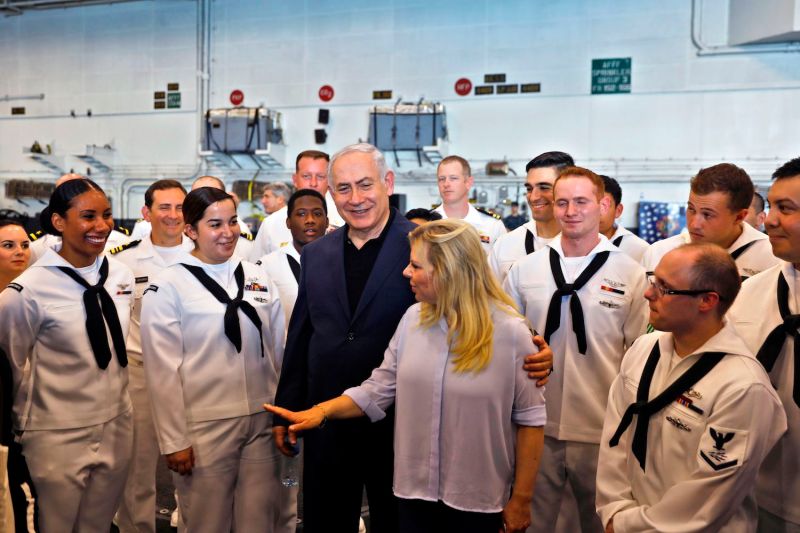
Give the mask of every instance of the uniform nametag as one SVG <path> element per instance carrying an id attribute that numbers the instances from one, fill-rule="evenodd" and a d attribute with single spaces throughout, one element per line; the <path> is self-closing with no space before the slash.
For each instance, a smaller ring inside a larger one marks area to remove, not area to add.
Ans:
<path id="1" fill-rule="evenodd" d="M 140 276 L 142 277 L 137 277 L 135 278 L 135 282 L 136 284 L 148 282 L 149 278 L 148 276 Z"/>
<path id="2" fill-rule="evenodd" d="M 6 288 L 10 288 L 16 290 L 17 292 L 21 292 L 23 289 L 23 287 L 19 284 L 14 282 L 10 282 L 6 287 Z"/>

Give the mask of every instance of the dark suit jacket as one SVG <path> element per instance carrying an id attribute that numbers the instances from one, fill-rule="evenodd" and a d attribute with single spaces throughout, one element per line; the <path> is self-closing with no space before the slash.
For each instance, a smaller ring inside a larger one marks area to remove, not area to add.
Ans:
<path id="1" fill-rule="evenodd" d="M 345 226 L 306 246 L 301 255 L 301 274 L 297 299 L 290 321 L 284 358 L 275 403 L 294 411 L 303 410 L 315 404 L 341 395 L 347 388 L 360 385 L 382 361 L 384 352 L 401 318 L 415 300 L 408 281 L 401 275 L 409 260 L 410 249 L 407 234 L 417 226 L 396 212 L 354 314 L 351 317 L 344 272 L 344 242 L 347 230 Z M 275 424 L 286 424 L 277 416 Z"/>

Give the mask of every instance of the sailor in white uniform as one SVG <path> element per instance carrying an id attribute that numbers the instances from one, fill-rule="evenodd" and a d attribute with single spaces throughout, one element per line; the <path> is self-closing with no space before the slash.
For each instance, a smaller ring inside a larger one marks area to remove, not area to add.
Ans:
<path id="1" fill-rule="evenodd" d="M 113 224 L 109 202 L 101 188 L 88 179 L 64 181 L 54 192 L 41 219 L 45 230 L 62 234 L 60 250 L 47 249 L 40 259 L 0 293 L 0 348 L 7 353 L 12 370 L 14 427 L 38 494 L 40 530 L 45 531 L 108 531 L 123 490 L 131 458 L 133 434 L 131 404 L 127 389 L 127 359 L 125 343 L 133 300 L 134 276 L 128 267 L 101 254 Z"/>
<path id="2" fill-rule="evenodd" d="M 771 207 L 765 225 L 775 255 L 783 261 L 779 264 L 744 282 L 739 296 L 727 316 L 749 348 L 769 372 L 769 377 L 783 404 L 789 429 L 772 450 L 763 463 L 758 478 L 756 497 L 759 508 L 759 532 L 800 532 L 800 451 L 800 345 L 798 329 L 800 325 L 800 232 L 800 158 L 787 162 L 773 173 L 774 183 L 767 196 Z"/>
<path id="3" fill-rule="evenodd" d="M 182 211 L 182 205 L 186 192 L 182 185 L 174 180 L 160 180 L 153 183 L 145 193 L 145 205 L 142 210 L 145 219 L 151 226 L 151 231 L 143 238 L 111 250 L 110 254 L 133 271 L 135 279 L 135 301 L 127 347 L 129 362 L 129 391 L 134 409 L 134 454 L 122 501 L 115 521 L 122 533 L 136 533 L 155 532 L 156 502 L 156 467 L 160 455 L 153 422 L 152 409 L 146 388 L 142 356 L 141 333 L 140 329 L 142 297 L 153 278 L 165 268 L 176 263 L 183 254 L 194 249 L 191 240 L 183 234 L 184 225 Z"/>
<path id="4" fill-rule="evenodd" d="M 545 391 L 548 421 L 545 427 L 545 448 L 537 480 L 533 503 L 534 529 L 554 532 L 567 482 L 577 501 L 581 530 L 587 531 L 603 530 L 595 511 L 595 479 L 600 439 L 609 387 L 616 376 L 626 349 L 645 331 L 647 322 L 646 303 L 643 297 L 646 286 L 644 269 L 599 233 L 599 218 L 608 205 L 601 178 L 591 171 L 577 167 L 563 169 L 555 184 L 555 215 L 562 225 L 562 233 L 544 248 L 519 260 L 509 271 L 504 287 L 534 328 L 544 336 L 554 352 L 554 369 Z"/>
<path id="5" fill-rule="evenodd" d="M 624 207 L 621 202 L 622 198 L 622 191 L 620 185 L 615 179 L 602 175 L 606 191 L 606 196 L 610 202 L 610 208 L 600 221 L 600 232 L 605 235 L 612 244 L 630 256 L 637 262 L 641 262 L 642 257 L 648 248 L 649 244 L 622 226 L 617 224 L 616 220 L 620 218 L 623 212 Z"/>
<path id="6" fill-rule="evenodd" d="M 701 170 L 691 181 L 691 188 L 686 213 L 688 232 L 680 234 L 652 244 L 643 255 L 642 264 L 647 272 L 651 272 L 666 253 L 682 244 L 707 242 L 718 245 L 727 250 L 738 266 L 740 274 L 744 280 L 780 262 L 772 253 L 767 236 L 744 222 L 754 191 L 752 181 L 743 169 L 728 163 L 723 163 Z"/>
<path id="7" fill-rule="evenodd" d="M 459 156 L 447 156 L 437 166 L 437 181 L 442 203 L 434 210 L 441 214 L 443 219 L 452 218 L 462 219 L 472 225 L 478 232 L 484 249 L 488 254 L 497 238 L 507 233 L 501 216 L 482 208 L 477 208 L 469 203 L 469 192 L 474 182 L 469 163 L 463 158 Z"/>
<path id="8" fill-rule="evenodd" d="M 526 191 L 526 199 L 530 208 L 532 219 L 516 229 L 497 238 L 489 256 L 490 267 L 502 283 L 511 267 L 516 261 L 545 246 L 562 230 L 553 213 L 553 185 L 561 169 L 574 165 L 573 157 L 563 152 L 546 152 L 537 156 L 527 163 L 525 187 Z"/>
<path id="9" fill-rule="evenodd" d="M 312 189 L 300 189 L 289 197 L 287 208 L 289 213 L 286 223 L 292 233 L 292 245 L 283 247 L 264 256 L 259 262 L 272 280 L 277 285 L 282 306 L 285 314 L 287 327 L 297 297 L 301 263 L 300 254 L 305 245 L 324 236 L 328 226 L 326 201 L 318 192 Z"/>
<path id="10" fill-rule="evenodd" d="M 626 532 L 665 531 L 696 532 L 718 531 L 734 533 L 755 531 L 757 516 L 755 496 L 756 477 L 763 459 L 786 430 L 786 417 L 766 373 L 729 322 L 722 317 L 739 290 L 739 273 L 730 256 L 718 247 L 709 243 L 686 245 L 667 254 L 656 268 L 646 295 L 650 308 L 650 320 L 657 331 L 639 339 L 624 357 L 620 373 L 611 388 L 603 432 L 597 479 L 597 510 L 607 531 Z"/>
<path id="11" fill-rule="evenodd" d="M 326 200 L 330 231 L 344 225 L 344 221 L 339 214 L 329 191 L 328 172 L 329 156 L 324 152 L 313 150 L 308 150 L 299 153 L 296 159 L 296 169 L 292 177 L 293 184 L 297 190 L 306 189 L 312 189 L 324 196 Z M 264 219 L 257 233 L 250 259 L 255 262 L 265 255 L 286 246 L 290 246 L 292 242 L 291 233 L 286 226 L 287 211 L 286 207 L 282 207 Z"/>
<path id="12" fill-rule="evenodd" d="M 272 416 L 262 410 L 263 403 L 272 403 L 282 360 L 284 337 L 284 315 L 276 287 L 259 266 L 232 258 L 238 225 L 233 198 L 217 188 L 202 187 L 189 193 L 182 204 L 187 234 L 195 243 L 195 249 L 161 272 L 144 291 L 141 328 L 145 378 L 152 405 L 163 406 L 153 411 L 157 438 L 178 491 L 183 526 L 194 533 L 230 531 L 233 523 L 238 531 L 294 532 L 296 512 L 279 481 L 278 453 L 272 442 Z"/>

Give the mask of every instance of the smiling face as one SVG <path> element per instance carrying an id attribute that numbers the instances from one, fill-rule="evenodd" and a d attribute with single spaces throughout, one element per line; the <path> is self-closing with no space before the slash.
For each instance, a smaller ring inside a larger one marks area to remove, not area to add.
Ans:
<path id="1" fill-rule="evenodd" d="M 768 194 L 770 209 L 765 221 L 765 228 L 770 240 L 774 255 L 779 258 L 792 263 L 796 266 L 800 266 L 800 175 L 792 177 L 779 179 L 774 182 Z"/>
<path id="2" fill-rule="evenodd" d="M 409 263 L 403 272 L 404 276 L 409 279 L 411 288 L 415 295 L 417 301 L 433 305 L 436 303 L 436 292 L 433 280 L 433 266 L 428 262 L 427 255 L 427 249 L 424 244 L 417 242 L 411 245 L 410 259 Z"/>
<path id="3" fill-rule="evenodd" d="M 599 224 L 601 216 L 605 214 L 608 209 L 608 201 L 605 197 L 600 201 L 597 196 L 597 187 L 588 177 L 567 175 L 560 178 L 554 189 L 555 204 L 554 213 L 561 226 L 563 238 L 578 239 L 599 234 Z"/>
<path id="4" fill-rule="evenodd" d="M 692 242 L 717 244 L 725 249 L 729 248 L 742 232 L 741 225 L 747 213 L 747 209 L 736 211 L 730 209 L 730 196 L 727 192 L 715 191 L 708 194 L 701 195 L 690 192 L 686 213 L 687 227 Z"/>
<path id="5" fill-rule="evenodd" d="M 105 194 L 99 191 L 92 189 L 75 196 L 70 202 L 70 206 L 63 217 L 57 213 L 52 213 L 51 223 L 62 235 L 62 247 L 59 254 L 74 266 L 79 267 L 87 266 L 94 262 L 97 256 L 103 252 L 108 237 L 114 226 L 110 205 Z"/>
<path id="6" fill-rule="evenodd" d="M 296 199 L 293 205 L 293 209 L 287 218 L 286 224 L 291 232 L 294 243 L 298 249 L 311 242 L 325 235 L 325 232 L 328 225 L 328 220 L 323 203 L 319 198 L 312 196 L 303 196 Z"/>
<path id="7" fill-rule="evenodd" d="M 333 167 L 333 197 L 338 211 L 353 232 L 371 238 L 378 236 L 389 215 L 389 196 L 393 193 L 394 175 L 390 170 L 383 180 L 379 174 L 379 169 L 370 153 L 354 152 L 345 153 L 336 160 Z"/>
<path id="8" fill-rule="evenodd" d="M 193 255 L 202 261 L 209 264 L 220 264 L 228 260 L 233 255 L 239 234 L 239 226 L 234 201 L 227 199 L 210 204 L 203 213 L 203 217 L 195 224 L 186 226 L 186 233 L 195 243 Z"/>
<path id="9" fill-rule="evenodd" d="M 180 244 L 185 226 L 182 211 L 183 202 L 186 195 L 181 189 L 173 188 L 154 191 L 152 205 L 149 209 L 146 205 L 142 210 L 144 219 L 152 224 L 151 238 L 153 243 L 160 246 L 175 246 Z"/>
<path id="10" fill-rule="evenodd" d="M 30 260 L 30 241 L 23 227 L 13 224 L 0 227 L 0 276 L 10 278 L 14 278 L 26 269 Z"/>
<path id="11" fill-rule="evenodd" d="M 531 210 L 531 215 L 534 221 L 545 223 L 552 221 L 554 216 L 553 211 L 554 198 L 553 193 L 553 185 L 558 175 L 557 169 L 551 167 L 533 168 L 528 171 L 525 184 L 527 202 Z"/>

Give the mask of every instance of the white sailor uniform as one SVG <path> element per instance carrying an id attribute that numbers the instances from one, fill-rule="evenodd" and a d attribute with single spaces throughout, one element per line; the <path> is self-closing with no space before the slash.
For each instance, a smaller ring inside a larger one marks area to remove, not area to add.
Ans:
<path id="1" fill-rule="evenodd" d="M 142 311 L 142 346 L 147 387 L 154 409 L 155 428 L 162 455 L 193 447 L 195 464 L 190 476 L 172 475 L 178 492 L 182 519 L 190 531 L 229 532 L 233 522 L 240 531 L 295 531 L 295 510 L 286 508 L 278 473 L 279 457 L 272 440 L 272 417 L 263 410 L 262 404 L 273 402 L 283 354 L 284 334 L 284 316 L 275 286 L 259 266 L 233 259 L 219 265 L 206 264 L 187 253 L 175 264 L 163 270 L 144 292 Z M 223 304 L 198 278 L 204 274 L 232 303 Z M 226 310 L 233 306 L 235 322 L 229 330 L 225 325 Z M 232 340 L 238 331 L 240 352 Z M 259 330 L 254 317 L 262 323 Z"/>
<path id="2" fill-rule="evenodd" d="M 488 254 L 496 240 L 502 235 L 507 233 L 505 226 L 502 222 L 502 218 L 498 215 L 476 207 L 469 203 L 467 215 L 462 219 L 474 227 L 478 232 L 484 249 Z M 449 218 L 442 204 L 433 210 L 439 213 L 445 219 Z"/>
<path id="3" fill-rule="evenodd" d="M 682 358 L 674 354 L 672 334 L 664 332 L 654 332 L 639 339 L 624 357 L 620 373 L 611 388 L 603 433 L 597 479 L 597 510 L 605 526 L 612 518 L 615 532 L 671 531 L 690 532 L 716 531 L 738 533 L 755 531 L 757 514 L 754 492 L 759 465 L 786 428 L 786 420 L 780 402 L 764 371 L 729 323 L 692 354 Z M 636 415 L 613 448 L 610 444 L 627 409 L 638 401 L 639 389 L 650 375 L 649 393 L 643 401 L 652 402 L 682 375 L 696 364 L 709 363 L 715 352 L 722 358 L 706 374 L 688 381 L 691 385 L 671 399 L 672 393 L 665 395 L 666 406 L 651 414 L 636 446 L 641 415 Z M 658 363 L 653 370 L 645 372 L 651 357 Z M 657 342 L 660 352 L 653 352 Z"/>
<path id="4" fill-rule="evenodd" d="M 129 474 L 117 516 L 116 523 L 122 533 L 132 532 L 143 533 L 148 531 L 155 532 L 156 501 L 156 476 L 157 462 L 160 456 L 153 421 L 151 404 L 146 388 L 142 359 L 141 336 L 140 328 L 142 296 L 152 279 L 165 268 L 176 262 L 182 252 L 190 251 L 193 247 L 192 241 L 184 235 L 181 245 L 173 247 L 158 247 L 154 245 L 148 233 L 144 239 L 132 241 L 109 252 L 114 258 L 128 266 L 133 272 L 135 279 L 134 297 L 135 301 L 127 343 L 129 383 L 128 388 L 133 406 L 134 436 L 134 452 Z"/>
<path id="5" fill-rule="evenodd" d="M 277 286 L 283 310 L 284 310 L 287 328 L 297 298 L 299 282 L 300 264 L 300 254 L 292 243 L 262 257 L 258 263 L 267 273 L 270 278 Z"/>
<path id="6" fill-rule="evenodd" d="M 753 276 L 778 264 L 780 260 L 773 255 L 768 236 L 751 227 L 748 223 L 742 223 L 743 232 L 727 250 L 734 260 L 743 279 Z M 647 272 L 653 272 L 663 256 L 670 251 L 680 246 L 691 242 L 689 232 L 684 232 L 657 242 L 650 245 L 642 257 L 642 264 Z"/>
<path id="7" fill-rule="evenodd" d="M 121 343 L 128 331 L 133 295 L 134 278 L 129 268 L 112 258 L 100 257 L 89 267 L 76 269 L 49 247 L 37 263 L 24 272 L 0 294 L 0 347 L 8 354 L 13 376 L 14 426 L 38 494 L 40 528 L 44 531 L 107 531 L 121 497 L 131 457 L 133 432 L 125 354 L 116 350 L 117 342 L 107 338 L 110 357 L 103 368 L 91 345 L 87 330 L 87 312 L 83 299 L 85 288 L 57 267 L 68 268 L 91 285 L 98 282 L 103 261 L 107 261 L 108 274 L 103 286 L 113 301 L 120 328 Z"/>
<path id="8" fill-rule="evenodd" d="M 34 264 L 41 257 L 42 257 L 47 249 L 60 250 L 61 242 L 61 237 L 56 235 L 48 234 L 38 231 L 29 235 L 31 240 L 30 247 L 31 254 L 30 265 Z M 126 244 L 131 240 L 125 228 L 119 227 L 110 232 L 108 239 L 104 248 L 104 254 L 110 250 Z"/>
<path id="9" fill-rule="evenodd" d="M 552 238 L 545 238 L 538 235 L 535 221 L 531 220 L 511 231 L 498 237 L 494 243 L 489 258 L 489 265 L 501 283 L 505 280 L 509 269 L 518 260 L 533 252 L 542 248 L 552 241 Z"/>
<path id="10" fill-rule="evenodd" d="M 756 494 L 758 506 L 769 513 L 795 526 L 795 530 L 800 530 L 800 430 L 800 408 L 796 399 L 800 394 L 800 384 L 796 378 L 799 363 L 796 354 L 797 315 L 800 311 L 800 273 L 790 264 L 781 260 L 781 264 L 747 280 L 727 316 L 749 349 L 763 360 L 769 372 L 769 377 L 783 404 L 788 423 L 789 430 L 778 442 L 763 462 L 759 475 Z M 779 349 L 774 351 L 770 359 L 767 352 L 759 353 L 771 332 L 784 322 L 778 305 L 777 287 L 781 273 L 786 283 L 786 309 L 789 313 L 788 320 L 796 322 L 788 328 L 795 333 L 784 333 L 777 338 Z M 767 531 L 760 526 L 759 531 Z"/>
<path id="11" fill-rule="evenodd" d="M 576 499 L 583 531 L 597 529 L 599 523 L 595 510 L 595 478 L 599 445 L 609 388 L 617 373 L 626 349 L 645 331 L 648 318 L 647 305 L 644 295 L 646 278 L 643 268 L 603 237 L 599 235 L 600 242 L 586 257 L 564 258 L 560 235 L 542 249 L 517 261 L 510 270 L 503 286 L 539 334 L 544 334 L 554 354 L 554 369 L 545 391 L 548 421 L 545 427 L 545 447 L 536 484 L 533 506 L 535 530 L 554 531 L 565 486 L 568 481 Z M 568 284 L 578 284 L 597 267 L 596 272 L 574 293 L 556 300 L 557 286 L 551 266 L 555 260 Z M 581 353 L 580 322 L 570 309 L 576 296 L 581 304 L 585 334 L 585 350 Z M 560 310 L 548 319 L 551 301 L 560 302 Z M 558 318 L 558 326 L 548 339 L 548 324 Z M 607 258 L 601 266 L 597 266 L 607 252 Z"/>
<path id="12" fill-rule="evenodd" d="M 284 206 L 271 214 L 263 220 L 255 238 L 254 245 L 249 260 L 254 262 L 260 259 L 265 255 L 285 246 L 289 246 L 293 243 L 291 232 L 286 225 L 286 221 L 288 214 L 288 206 Z M 325 195 L 329 225 L 328 230 L 329 232 L 345 224 L 337 209 L 329 191 Z"/>
<path id="13" fill-rule="evenodd" d="M 646 241 L 638 237 L 621 225 L 617 225 L 613 234 L 609 241 L 631 257 L 637 262 L 641 262 L 642 258 L 644 254 L 650 246 Z"/>

